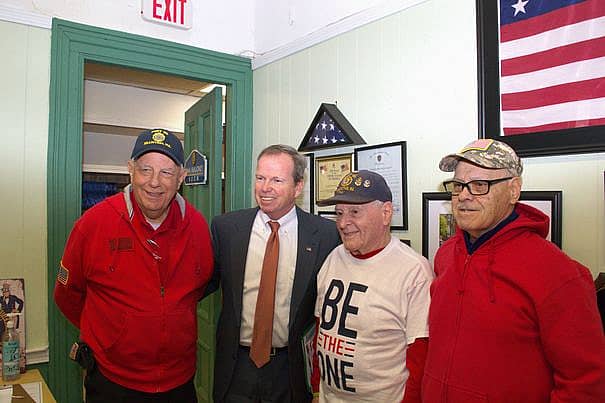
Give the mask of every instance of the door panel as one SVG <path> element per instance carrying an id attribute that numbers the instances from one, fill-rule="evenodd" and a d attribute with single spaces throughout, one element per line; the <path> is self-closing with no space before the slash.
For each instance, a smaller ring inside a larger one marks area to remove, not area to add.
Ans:
<path id="1" fill-rule="evenodd" d="M 206 218 L 209 224 L 213 216 L 221 214 L 222 200 L 222 192 L 221 173 L 223 165 L 222 131 L 222 92 L 220 86 L 216 88 L 185 112 L 185 146 L 186 156 L 195 149 L 208 158 L 207 183 L 203 185 L 184 186 L 183 194 Z M 212 391 L 216 324 L 220 308 L 220 293 L 216 292 L 199 303 L 197 308 L 198 324 L 197 357 L 197 372 L 195 378 L 196 391 L 200 402 L 212 402 Z"/>

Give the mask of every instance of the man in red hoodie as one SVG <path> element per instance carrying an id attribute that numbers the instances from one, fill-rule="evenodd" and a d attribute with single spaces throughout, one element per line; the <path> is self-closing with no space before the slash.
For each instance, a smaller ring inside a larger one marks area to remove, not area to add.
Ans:
<path id="1" fill-rule="evenodd" d="M 442 245 L 436 254 L 434 267 L 437 276 L 432 284 L 429 323 L 431 337 L 422 388 L 424 402 L 605 402 L 605 340 L 598 313 L 592 276 L 588 269 L 569 257 L 553 244 L 545 239 L 549 231 L 549 218 L 536 209 L 518 202 L 521 190 L 522 162 L 511 147 L 499 141 L 484 139 L 469 144 L 458 153 L 448 155 L 440 161 L 440 170 L 454 173 L 454 178 L 443 183 L 452 198 L 452 211 L 458 227 L 456 234 Z"/>
<path id="2" fill-rule="evenodd" d="M 196 365 L 196 306 L 212 274 L 213 258 L 208 227 L 204 217 L 177 193 L 186 173 L 183 167 L 183 151 L 180 140 L 173 134 L 161 128 L 142 132 L 137 139 L 128 166 L 131 182 L 122 193 L 109 197 L 89 210 L 76 222 L 67 242 L 58 273 L 54 295 L 57 306 L 80 331 L 80 348 L 72 350 L 73 356 L 87 371 L 85 381 L 87 402 L 197 402 L 193 381 Z"/>

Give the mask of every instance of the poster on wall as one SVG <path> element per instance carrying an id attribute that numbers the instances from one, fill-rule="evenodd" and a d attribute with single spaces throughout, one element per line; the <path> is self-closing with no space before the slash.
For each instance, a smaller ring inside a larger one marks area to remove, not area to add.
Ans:
<path id="1" fill-rule="evenodd" d="M 24 279 L 0 279 L 0 283 L 2 286 L 2 295 L 0 299 L 0 340 L 7 328 L 8 321 L 12 321 L 15 329 L 18 332 L 20 341 L 20 372 L 25 374 L 26 366 L 26 347 L 25 336 L 26 332 L 25 321 L 25 300 Z"/>

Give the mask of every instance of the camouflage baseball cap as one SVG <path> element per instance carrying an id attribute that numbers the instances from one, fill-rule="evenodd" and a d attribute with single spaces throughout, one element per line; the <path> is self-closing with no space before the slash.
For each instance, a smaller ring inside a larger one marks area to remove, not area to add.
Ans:
<path id="1" fill-rule="evenodd" d="M 513 149 L 506 143 L 491 139 L 480 139 L 474 141 L 466 146 L 456 154 L 450 154 L 442 158 L 439 164 L 439 168 L 445 172 L 453 172 L 460 160 L 464 160 L 484 168 L 491 169 L 507 169 L 516 176 L 521 176 L 523 169 L 522 162 Z"/>
<path id="2" fill-rule="evenodd" d="M 338 204 L 363 204 L 378 200 L 379 201 L 392 201 L 392 193 L 385 180 L 381 175 L 375 172 L 367 170 L 361 170 L 357 172 L 350 172 L 343 177 L 340 182 L 332 197 L 317 202 L 317 206 L 326 206 Z"/>

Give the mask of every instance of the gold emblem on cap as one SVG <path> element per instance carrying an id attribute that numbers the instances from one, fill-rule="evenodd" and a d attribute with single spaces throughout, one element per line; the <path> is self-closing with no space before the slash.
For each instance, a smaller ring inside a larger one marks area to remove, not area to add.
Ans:
<path id="1" fill-rule="evenodd" d="M 357 186 L 361 186 L 362 182 L 362 178 L 358 176 L 359 177 L 356 177 L 355 181 L 355 185 Z"/>
<path id="2" fill-rule="evenodd" d="M 368 179 L 367 179 L 363 182 L 363 186 L 366 188 L 369 188 L 371 185 L 371 181 Z"/>
<path id="3" fill-rule="evenodd" d="M 154 132 L 152 135 L 152 137 L 153 141 L 158 142 L 164 142 L 166 135 L 165 137 L 164 133 L 158 132 Z"/>
<path id="4" fill-rule="evenodd" d="M 353 175 L 351 174 L 347 174 L 342 180 L 340 184 L 340 186 L 346 186 L 350 185 L 353 179 Z"/>

